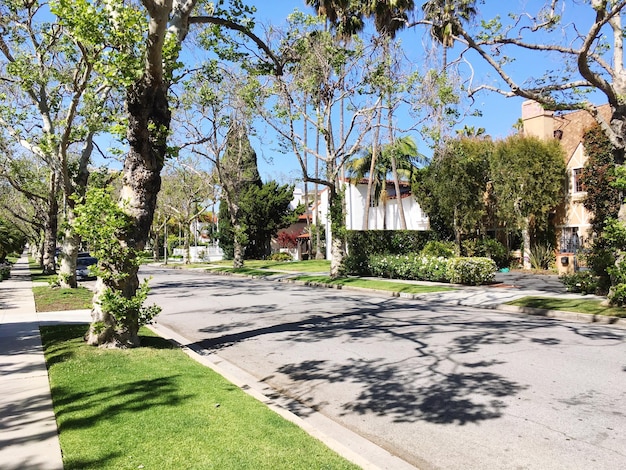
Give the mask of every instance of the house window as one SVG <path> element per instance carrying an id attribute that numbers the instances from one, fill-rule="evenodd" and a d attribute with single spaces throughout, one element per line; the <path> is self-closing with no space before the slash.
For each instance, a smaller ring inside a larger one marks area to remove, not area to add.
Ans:
<path id="1" fill-rule="evenodd" d="M 580 247 L 581 242 L 578 231 L 578 227 L 562 227 L 562 233 L 560 247 L 560 253 L 574 253 L 578 251 Z"/>
<path id="2" fill-rule="evenodd" d="M 573 176 L 574 182 L 573 187 L 575 192 L 584 192 L 585 190 L 584 186 L 581 179 L 583 169 L 582 168 L 578 168 L 573 170 Z"/>

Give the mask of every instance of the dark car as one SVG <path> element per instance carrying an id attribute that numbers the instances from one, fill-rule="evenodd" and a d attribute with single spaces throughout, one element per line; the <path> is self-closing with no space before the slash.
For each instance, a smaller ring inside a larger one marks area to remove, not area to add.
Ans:
<path id="1" fill-rule="evenodd" d="M 98 260 L 96 258 L 89 256 L 85 257 L 81 257 L 77 258 L 76 267 L 76 274 L 77 280 L 92 280 L 96 278 L 90 271 L 89 267 L 93 265 L 97 264 Z"/>

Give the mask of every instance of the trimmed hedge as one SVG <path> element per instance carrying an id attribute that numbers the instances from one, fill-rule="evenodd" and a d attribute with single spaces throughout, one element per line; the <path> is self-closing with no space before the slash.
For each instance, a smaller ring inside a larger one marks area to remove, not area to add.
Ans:
<path id="1" fill-rule="evenodd" d="M 370 271 L 368 261 L 371 256 L 384 254 L 401 255 L 421 252 L 428 241 L 436 239 L 436 233 L 432 231 L 400 230 L 378 230 L 356 231 L 347 231 L 348 256 L 344 257 L 343 267 L 346 274 L 361 275 L 369 275 Z"/>
<path id="2" fill-rule="evenodd" d="M 416 254 L 408 255 L 378 255 L 369 257 L 369 272 L 374 276 L 387 278 L 444 282 L 471 285 L 478 285 L 493 282 L 497 268 L 495 262 L 489 258 L 465 257 L 450 258 L 425 256 Z"/>

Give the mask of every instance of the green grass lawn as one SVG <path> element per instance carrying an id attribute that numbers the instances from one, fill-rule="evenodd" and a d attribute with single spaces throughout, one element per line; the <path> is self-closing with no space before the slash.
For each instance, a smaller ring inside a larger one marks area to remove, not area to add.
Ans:
<path id="1" fill-rule="evenodd" d="M 305 282 L 318 283 L 336 286 L 347 286 L 367 288 L 385 291 L 416 294 L 456 290 L 453 288 L 438 286 L 421 285 L 382 280 L 376 280 L 357 278 L 346 278 L 332 279 L 328 276 L 298 276 L 291 279 Z"/>
<path id="2" fill-rule="evenodd" d="M 29 269 L 31 274 L 31 278 L 33 282 L 49 282 L 53 281 L 57 279 L 57 274 L 42 274 L 42 270 L 38 263 L 34 259 L 29 257 Z"/>
<path id="3" fill-rule="evenodd" d="M 206 271 L 213 271 L 221 273 L 225 273 L 240 274 L 254 276 L 270 276 L 280 274 L 279 272 L 275 271 L 260 269 L 249 267 L 238 268 L 218 267 L 208 267 Z"/>
<path id="4" fill-rule="evenodd" d="M 606 307 L 601 305 L 602 301 L 594 299 L 568 299 L 540 297 L 533 297 L 529 296 L 507 303 L 510 305 L 551 310 L 556 310 L 573 312 L 586 314 L 612 316 L 626 318 L 626 309 L 617 307 Z"/>
<path id="5" fill-rule="evenodd" d="M 248 268 L 265 269 L 272 269 L 280 271 L 297 272 L 303 272 L 307 273 L 316 272 L 325 272 L 330 270 L 330 260 L 318 260 L 296 261 L 285 262 L 264 260 L 246 260 L 243 265 Z M 232 260 L 224 260 L 211 263 L 211 265 L 228 267 L 232 268 Z"/>
<path id="6" fill-rule="evenodd" d="M 43 286 L 35 286 L 32 288 L 34 296 L 36 308 L 37 312 L 89 309 L 92 305 L 93 292 L 86 288 L 80 287 L 74 289 Z"/>
<path id="7" fill-rule="evenodd" d="M 287 421 L 208 368 L 197 363 L 168 342 L 142 328 L 142 347 L 131 350 L 100 349 L 86 345 L 82 339 L 87 325 L 42 327 L 42 337 L 50 379 L 54 408 L 59 430 L 65 470 L 84 469 L 352 469 L 358 469 L 295 425 Z"/>

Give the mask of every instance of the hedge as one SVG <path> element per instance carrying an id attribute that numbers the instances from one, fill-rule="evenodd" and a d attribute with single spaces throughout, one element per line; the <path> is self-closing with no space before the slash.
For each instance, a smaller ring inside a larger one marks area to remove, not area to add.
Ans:
<path id="1" fill-rule="evenodd" d="M 409 255 L 375 255 L 370 257 L 368 261 L 370 274 L 379 277 L 401 279 L 443 282 L 471 285 L 478 285 L 493 282 L 497 268 L 495 262 L 489 258 L 468 257 L 449 258 L 425 256 L 418 254 Z"/>

